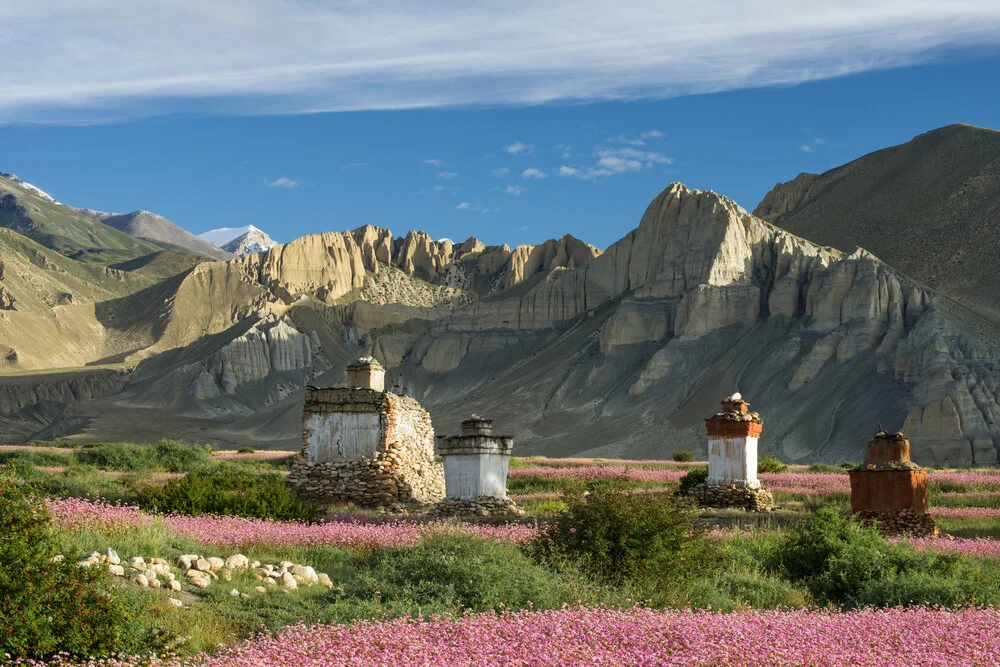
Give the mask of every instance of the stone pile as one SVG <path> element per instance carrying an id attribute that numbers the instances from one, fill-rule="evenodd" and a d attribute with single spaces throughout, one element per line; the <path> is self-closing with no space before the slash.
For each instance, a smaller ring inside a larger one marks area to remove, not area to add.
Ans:
<path id="1" fill-rule="evenodd" d="M 753 489 L 741 488 L 734 485 L 726 486 L 712 485 L 701 483 L 689 490 L 688 495 L 696 499 L 700 505 L 715 508 L 736 508 L 754 512 L 764 512 L 772 510 L 774 501 L 771 492 L 765 489 Z"/>
<path id="2" fill-rule="evenodd" d="M 470 499 L 454 498 L 445 498 L 434 505 L 429 512 L 432 516 L 447 516 L 464 517 L 487 516 L 523 516 L 525 511 L 509 498 L 500 498 L 493 496 L 481 495 Z"/>
<path id="3" fill-rule="evenodd" d="M 234 554 L 226 558 L 186 554 L 178 557 L 176 564 L 191 589 L 203 590 L 221 579 L 230 582 L 234 574 L 253 570 L 256 580 L 262 584 L 254 589 L 259 593 L 266 593 L 270 587 L 291 591 L 303 586 L 322 585 L 332 589 L 333 584 L 328 575 L 316 572 L 312 567 L 285 561 L 275 565 L 252 561 L 243 554 Z M 174 573 L 168 561 L 163 558 L 132 557 L 125 563 L 113 549 L 108 548 L 101 552 L 93 552 L 77 562 L 77 566 L 88 567 L 96 565 L 106 565 L 110 574 L 127 580 L 140 587 L 157 589 L 161 588 L 176 592 L 183 592 L 182 582 Z M 170 599 L 177 606 L 182 606 L 180 600 Z M 248 596 L 236 590 L 235 595 L 244 597 Z M 60 554 L 55 560 L 64 559 Z"/>
<path id="4" fill-rule="evenodd" d="M 367 385 L 338 388 L 307 387 L 303 415 L 303 449 L 294 461 L 288 480 L 289 487 L 305 500 L 322 505 L 351 503 L 364 507 L 399 509 L 433 503 L 444 496 L 444 475 L 442 465 L 434 460 L 434 433 L 429 413 L 414 399 L 384 391 L 384 372 L 378 362 L 368 359 L 348 367 L 348 383 Z"/>
<path id="5" fill-rule="evenodd" d="M 894 512 L 860 511 L 852 515 L 855 519 L 866 525 L 875 524 L 881 534 L 887 536 L 893 536 L 906 534 L 916 537 L 939 537 L 940 531 L 930 514 L 911 508 L 905 508 Z"/>

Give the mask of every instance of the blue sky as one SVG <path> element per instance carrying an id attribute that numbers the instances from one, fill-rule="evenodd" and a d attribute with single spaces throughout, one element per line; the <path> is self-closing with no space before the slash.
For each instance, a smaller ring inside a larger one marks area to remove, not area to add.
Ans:
<path id="1" fill-rule="evenodd" d="M 712 3 L 693 17 L 668 3 L 624 2 L 611 14 L 599 3 L 486 3 L 473 9 L 436 1 L 419 17 L 397 2 L 330 4 L 221 0 L 207 8 L 189 2 L 150 2 L 142 12 L 118 12 L 115 3 L 96 1 L 84 16 L 73 3 L 53 1 L 18 9 L 0 30 L 0 44 L 8 60 L 0 86 L 0 171 L 12 171 L 69 204 L 118 211 L 152 209 L 197 234 L 215 227 L 255 224 L 281 242 L 308 233 L 374 224 L 402 233 L 412 228 L 461 241 L 473 234 L 488 243 L 533 243 L 568 232 L 604 248 L 635 227 L 647 203 L 672 180 L 726 194 L 750 210 L 773 184 L 805 171 L 819 172 L 953 121 L 1000 129 L 1000 6 L 986 2 L 839 3 Z"/>

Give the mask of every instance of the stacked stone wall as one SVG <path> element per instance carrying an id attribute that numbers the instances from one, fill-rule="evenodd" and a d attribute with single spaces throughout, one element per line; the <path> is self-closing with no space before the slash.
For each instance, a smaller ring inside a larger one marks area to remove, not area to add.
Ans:
<path id="1" fill-rule="evenodd" d="M 773 507 L 773 497 L 770 491 L 763 489 L 749 489 L 733 485 L 727 486 L 703 484 L 697 485 L 688 491 L 688 495 L 696 499 L 701 506 L 721 509 L 736 508 L 748 511 L 759 512 L 771 511 Z"/>
<path id="2" fill-rule="evenodd" d="M 854 513 L 853 518 L 866 525 L 875 523 L 880 533 L 886 536 L 898 536 L 906 534 L 916 537 L 938 536 L 939 530 L 930 514 L 911 508 L 905 508 L 897 511 L 862 511 Z"/>
<path id="3" fill-rule="evenodd" d="M 307 394 L 303 420 L 304 424 L 302 453 L 294 460 L 288 484 L 303 499 L 320 504 L 354 503 L 366 507 L 386 507 L 429 504 L 444 497 L 444 475 L 442 465 L 434 460 L 434 434 L 429 413 L 414 399 L 389 393 L 363 389 L 310 389 Z M 374 455 L 351 459 L 336 457 L 323 462 L 314 462 L 309 457 L 317 452 L 317 444 L 308 442 L 313 433 L 307 425 L 313 416 L 364 413 L 378 415 L 379 430 Z"/>
<path id="4" fill-rule="evenodd" d="M 524 516 L 524 511 L 514 501 L 508 498 L 500 498 L 493 496 L 482 495 L 471 499 L 445 498 L 434 505 L 429 512 L 432 516 L 455 517 L 490 516 Z"/>

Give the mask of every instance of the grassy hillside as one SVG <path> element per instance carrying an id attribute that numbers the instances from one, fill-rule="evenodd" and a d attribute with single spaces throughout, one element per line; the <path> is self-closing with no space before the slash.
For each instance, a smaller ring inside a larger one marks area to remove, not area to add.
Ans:
<path id="1" fill-rule="evenodd" d="M 107 259 L 99 255 L 95 257 L 88 252 L 92 249 L 115 251 L 116 262 L 159 251 L 160 247 L 153 243 L 132 237 L 127 234 L 70 209 L 48 201 L 0 176 L 0 226 L 12 229 L 51 249 L 65 255 L 73 255 L 81 261 L 94 261 L 104 263 Z"/>

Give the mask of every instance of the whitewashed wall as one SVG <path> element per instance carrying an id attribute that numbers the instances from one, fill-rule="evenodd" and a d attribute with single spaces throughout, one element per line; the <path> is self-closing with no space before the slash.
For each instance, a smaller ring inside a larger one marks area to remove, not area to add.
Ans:
<path id="1" fill-rule="evenodd" d="M 734 484 L 739 487 L 754 489 L 761 488 L 757 476 L 758 437 L 722 437 L 714 436 L 709 438 L 709 475 L 707 481 L 709 485 L 727 485 Z"/>
<path id="2" fill-rule="evenodd" d="M 381 437 L 381 424 L 380 415 L 376 413 L 336 413 L 324 415 L 312 415 L 306 419 L 304 426 L 307 436 L 307 456 L 313 463 L 322 463 L 341 458 L 349 460 L 357 460 L 363 457 L 370 458 L 375 457 Z"/>
<path id="3" fill-rule="evenodd" d="M 506 483 L 508 471 L 509 456 L 497 454 L 461 454 L 443 456 L 446 493 L 447 498 L 469 499 L 482 495 L 506 499 Z"/>

